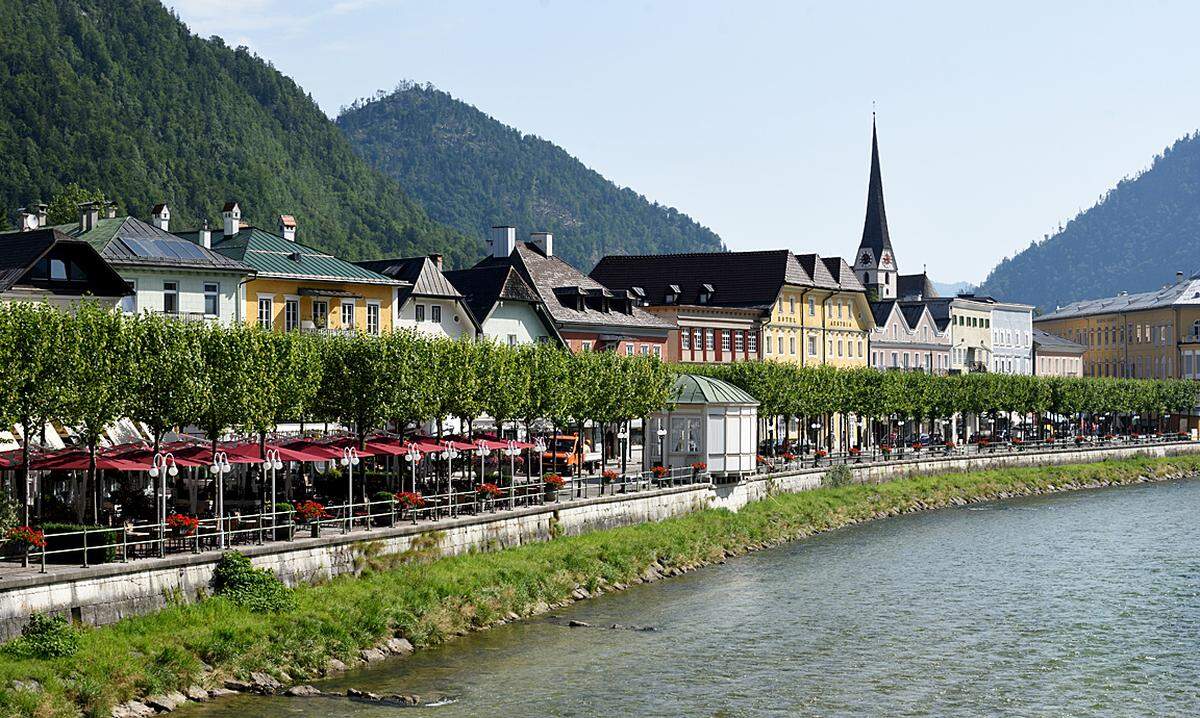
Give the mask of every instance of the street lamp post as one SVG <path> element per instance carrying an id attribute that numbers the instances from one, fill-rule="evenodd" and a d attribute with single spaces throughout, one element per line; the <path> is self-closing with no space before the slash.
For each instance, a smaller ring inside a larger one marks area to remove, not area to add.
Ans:
<path id="1" fill-rule="evenodd" d="M 347 520 L 345 532 L 349 532 L 353 527 L 353 467 L 359 464 L 360 460 L 355 446 L 343 447 L 343 454 L 340 460 L 340 464 L 346 468 L 348 481 L 347 510 Z"/>
<path id="2" fill-rule="evenodd" d="M 539 481 L 544 481 L 544 455 L 547 449 L 547 444 L 544 438 L 540 436 L 534 440 L 534 451 L 537 453 L 539 461 Z"/>
<path id="3" fill-rule="evenodd" d="M 510 509 L 515 508 L 515 491 L 516 485 L 515 462 L 515 457 L 519 455 L 521 451 L 517 446 L 516 441 L 510 440 L 504 452 L 510 458 Z"/>
<path id="4" fill-rule="evenodd" d="M 475 445 L 475 451 L 480 460 L 480 485 L 486 484 L 486 459 L 490 452 L 485 440 L 479 438 Z"/>
<path id="5" fill-rule="evenodd" d="M 216 498 L 217 516 L 220 548 L 226 548 L 226 541 L 224 521 L 224 477 L 232 468 L 224 451 L 216 451 L 213 456 L 213 462 L 209 467 L 209 472 L 213 475 L 217 493 Z"/>
<path id="6" fill-rule="evenodd" d="M 454 515 L 454 498 L 453 475 L 453 460 L 460 456 L 460 452 L 451 443 L 446 443 L 443 453 L 447 461 L 447 478 L 448 512 L 451 519 Z"/>
<path id="7" fill-rule="evenodd" d="M 268 503 L 271 519 L 272 539 L 274 539 L 277 520 L 276 507 L 277 488 L 276 481 L 277 471 L 284 468 L 277 449 L 268 449 L 265 453 L 263 465 L 264 471 L 270 471 L 270 498 Z"/>
<path id="8" fill-rule="evenodd" d="M 174 477 L 178 475 L 178 468 L 171 452 L 158 452 L 153 458 L 151 467 L 148 472 L 150 477 L 159 479 L 160 489 L 157 510 L 159 520 L 159 551 L 160 557 L 165 556 L 165 530 L 167 501 L 166 494 L 167 476 Z"/>
<path id="9" fill-rule="evenodd" d="M 666 468 L 666 455 L 665 451 L 667 430 L 663 425 L 663 420 L 659 418 L 656 433 L 658 439 L 660 451 L 660 465 Z"/>
<path id="10" fill-rule="evenodd" d="M 621 472 L 623 481 L 627 470 L 628 446 L 629 433 L 628 422 L 623 425 L 616 436 L 621 444 Z"/>

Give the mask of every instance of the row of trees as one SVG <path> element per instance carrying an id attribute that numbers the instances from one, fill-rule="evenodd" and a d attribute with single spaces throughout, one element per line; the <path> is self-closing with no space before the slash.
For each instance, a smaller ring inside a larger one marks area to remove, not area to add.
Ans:
<path id="1" fill-rule="evenodd" d="M 1186 380 L 1141 380 L 1106 378 L 1074 378 L 973 373 L 941 376 L 918 372 L 884 372 L 867 368 L 845 370 L 828 367 L 807 367 L 775 362 L 745 362 L 733 364 L 688 368 L 729 382 L 747 391 L 761 401 L 760 417 L 790 416 L 805 417 L 827 416 L 836 413 L 878 420 L 894 416 L 903 419 L 945 419 L 956 414 L 975 415 L 1002 413 L 1070 416 L 1112 414 L 1144 415 L 1191 411 L 1196 405 L 1197 383 Z"/>
<path id="2" fill-rule="evenodd" d="M 38 428 L 50 421 L 77 428 L 92 458 L 83 493 L 95 490 L 95 457 L 103 429 L 124 416 L 143 423 L 152 431 L 156 451 L 164 433 L 176 427 L 198 426 L 216 449 L 218 440 L 232 433 L 263 438 L 284 421 L 337 422 L 352 427 L 360 438 L 391 425 L 402 429 L 454 417 L 469 423 L 484 413 L 501 422 L 549 419 L 559 425 L 619 422 L 651 413 L 669 403 L 672 372 L 656 357 L 624 357 L 611 353 L 570 354 L 549 344 L 511 347 L 485 342 L 434 340 L 407 331 L 377 336 L 336 336 L 266 332 L 250 325 L 225 326 L 180 322 L 153 315 L 129 317 L 86 303 L 69 315 L 38 305 L 14 304 L 0 310 L 0 421 Z M 28 466 L 31 431 L 22 431 L 22 467 Z M 28 480 L 19 482 L 25 506 Z"/>

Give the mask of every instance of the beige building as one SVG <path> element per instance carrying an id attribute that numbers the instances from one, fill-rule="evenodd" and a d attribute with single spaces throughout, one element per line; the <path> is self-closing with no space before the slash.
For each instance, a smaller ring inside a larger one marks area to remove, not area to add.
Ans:
<path id="1" fill-rule="evenodd" d="M 1038 329 L 1033 329 L 1034 374 L 1040 376 L 1083 377 L 1083 355 L 1087 348 L 1082 345 Z"/>

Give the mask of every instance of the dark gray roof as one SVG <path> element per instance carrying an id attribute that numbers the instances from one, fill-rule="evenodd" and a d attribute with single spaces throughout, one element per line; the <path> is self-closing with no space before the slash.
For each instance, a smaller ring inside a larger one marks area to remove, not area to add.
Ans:
<path id="1" fill-rule="evenodd" d="M 401 302 L 411 296 L 436 297 L 463 299 L 462 295 L 437 267 L 432 259 L 423 256 L 419 257 L 373 260 L 354 262 L 358 266 L 406 283 L 399 289 Z"/>
<path id="2" fill-rule="evenodd" d="M 827 257 L 822 259 L 828 272 L 843 291 L 866 291 L 865 287 L 857 277 L 848 263 L 841 257 Z"/>
<path id="3" fill-rule="evenodd" d="M 863 232 L 857 256 L 861 256 L 864 249 L 870 249 L 877 263 L 884 251 L 891 253 L 895 263 L 895 257 L 891 245 L 885 210 L 876 127 L 873 120 L 872 129 L 872 142 L 871 163 L 866 211 Z"/>
<path id="4" fill-rule="evenodd" d="M 874 318 L 876 327 L 883 327 L 888 320 L 895 304 L 895 300 L 882 300 L 869 303 Z"/>
<path id="5" fill-rule="evenodd" d="M 921 316 L 928 310 L 924 304 L 917 302 L 901 302 L 899 306 L 901 313 L 905 320 L 909 328 L 915 330 L 920 322 Z"/>
<path id="6" fill-rule="evenodd" d="M 0 233 L 0 291 L 7 291 L 18 285 L 34 286 L 64 295 L 119 297 L 133 294 L 130 286 L 96 250 L 89 242 L 76 239 L 54 228 L 49 227 L 30 231 Z M 85 275 L 82 279 L 66 281 L 38 281 L 28 276 L 37 263 L 45 257 L 60 259 L 78 266 Z"/>
<path id="7" fill-rule="evenodd" d="M 1171 306 L 1178 303 L 1200 304 L 1200 274 L 1194 274 L 1190 277 L 1155 291 L 1078 301 L 1058 308 L 1054 311 L 1035 318 L 1035 322 L 1092 315 L 1153 309 Z"/>
<path id="8" fill-rule="evenodd" d="M 507 258 L 487 257 L 475 266 L 482 267 L 501 265 L 512 265 L 539 295 L 552 318 L 557 324 L 588 325 L 599 327 L 623 327 L 660 332 L 673 328 L 674 324 L 651 314 L 636 305 L 628 313 L 617 310 L 606 311 L 585 304 L 583 309 L 578 308 L 574 298 L 590 296 L 598 303 L 603 303 L 603 293 L 610 292 L 602 284 L 580 272 L 557 256 L 547 256 L 532 242 L 520 242 Z"/>
<path id="9" fill-rule="evenodd" d="M 654 305 L 666 304 L 665 298 L 668 293 L 678 294 L 674 304 L 698 305 L 702 288 L 708 284 L 712 289 L 708 306 L 767 309 L 773 305 L 784 285 L 805 286 L 812 283 L 793 255 L 787 250 L 651 255 L 612 255 L 602 258 L 590 274 L 591 278 L 612 289 L 641 290 L 647 303 Z"/>
<path id="10" fill-rule="evenodd" d="M 1040 329 L 1034 328 L 1032 334 L 1035 350 L 1065 352 L 1069 352 L 1079 354 L 1083 354 L 1086 350 L 1085 346 L 1076 342 L 1051 334 Z"/>
<path id="11" fill-rule="evenodd" d="M 925 272 L 920 274 L 904 275 L 897 275 L 897 296 L 902 299 L 930 299 L 939 297 L 939 295 Z"/>
<path id="12" fill-rule="evenodd" d="M 541 299 L 513 267 L 505 265 L 495 265 L 443 272 L 447 280 L 462 294 L 467 304 L 480 320 L 487 316 L 498 301 L 505 300 L 541 304 Z"/>
<path id="13" fill-rule="evenodd" d="M 831 272 L 825 262 L 816 254 L 797 254 L 796 257 L 801 267 L 811 279 L 811 285 L 818 288 L 831 289 L 840 289 L 841 285 Z M 856 278 L 855 282 L 861 291 L 865 291 Z"/>
<path id="14" fill-rule="evenodd" d="M 252 275 L 256 270 L 242 262 L 202 246 L 190 240 L 158 228 L 135 217 L 100 218 L 94 227 L 86 231 L 77 223 L 56 226 L 58 230 L 89 243 L 108 261 L 117 266 L 160 267 L 175 269 L 187 269 L 235 272 Z"/>
<path id="15" fill-rule="evenodd" d="M 882 300 L 870 303 L 877 327 L 883 327 L 891 314 L 893 308 L 897 308 L 903 321 L 908 329 L 914 330 L 918 327 L 921 317 L 929 308 L 927 303 L 919 301 Z M 944 331 L 949 322 L 948 315 L 944 323 L 938 321 L 931 311 L 931 318 L 939 331 Z"/>

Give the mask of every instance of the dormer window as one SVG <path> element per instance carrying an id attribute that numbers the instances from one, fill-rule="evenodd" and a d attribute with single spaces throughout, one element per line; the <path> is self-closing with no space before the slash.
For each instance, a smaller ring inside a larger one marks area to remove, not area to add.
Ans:
<path id="1" fill-rule="evenodd" d="M 714 291 L 712 284 L 702 284 L 699 293 L 698 300 L 699 304 L 705 305 L 710 303 L 711 297 Z"/>
<path id="2" fill-rule="evenodd" d="M 667 287 L 664 299 L 664 304 L 671 305 L 678 303 L 680 294 L 680 286 L 672 284 Z"/>

